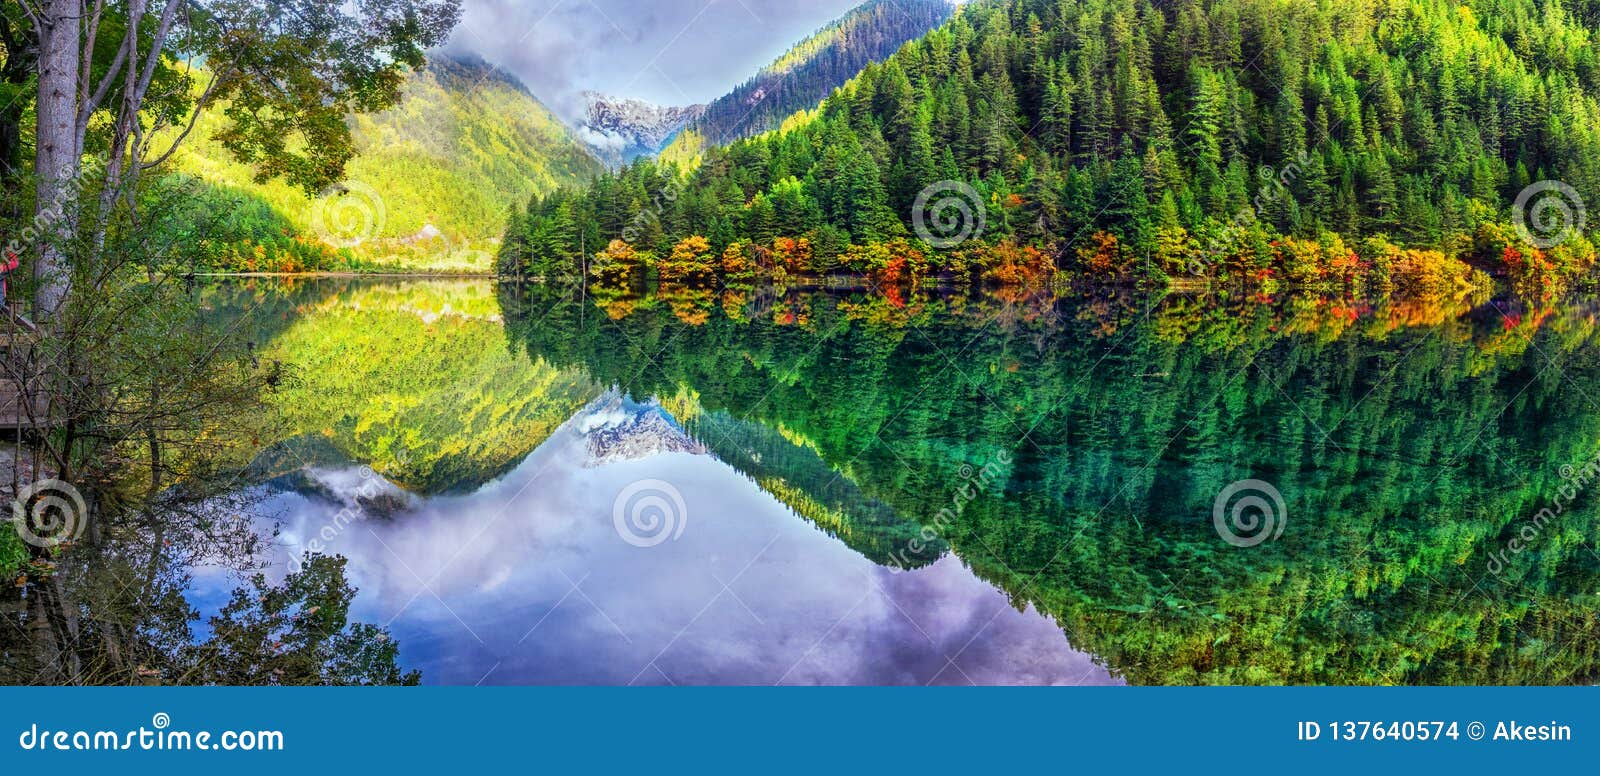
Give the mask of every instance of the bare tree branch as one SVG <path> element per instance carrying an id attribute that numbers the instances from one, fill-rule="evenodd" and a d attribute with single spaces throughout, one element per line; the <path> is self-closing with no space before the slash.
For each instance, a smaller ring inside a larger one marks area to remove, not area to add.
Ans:
<path id="1" fill-rule="evenodd" d="M 133 31 L 137 27 L 130 23 L 130 30 L 124 41 L 124 45 L 120 47 L 110 66 L 92 95 L 88 95 L 81 106 L 78 121 L 85 132 L 90 117 L 99 108 L 129 57 L 129 51 L 135 48 L 137 44 Z M 85 67 L 85 78 L 88 78 L 88 68 Z"/>
<path id="2" fill-rule="evenodd" d="M 94 0 L 94 9 L 90 15 L 89 22 L 85 32 L 84 41 L 82 48 L 78 82 L 79 88 L 80 100 L 88 95 L 92 78 L 94 55 L 104 8 L 104 0 Z"/>
<path id="3" fill-rule="evenodd" d="M 153 38 L 138 84 L 135 105 L 142 107 L 143 99 L 161 59 L 176 13 L 186 0 L 168 0 Z"/>
<path id="4" fill-rule="evenodd" d="M 37 29 L 43 27 L 43 23 L 37 11 L 29 0 L 18 0 L 18 3 Z"/>

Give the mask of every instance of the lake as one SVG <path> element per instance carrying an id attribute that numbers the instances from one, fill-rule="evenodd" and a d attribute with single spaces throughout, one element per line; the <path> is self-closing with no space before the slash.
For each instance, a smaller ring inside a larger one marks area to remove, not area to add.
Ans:
<path id="1" fill-rule="evenodd" d="M 1508 300 L 1445 299 L 1358 304 L 1329 298 L 1144 297 L 1118 293 L 763 288 L 607 290 L 466 280 L 338 280 L 233 282 L 208 289 L 216 315 L 249 332 L 264 358 L 288 367 L 248 469 L 264 527 L 277 526 L 269 573 L 281 576 L 308 550 L 348 557 L 354 619 L 386 626 L 399 642 L 401 663 L 439 684 L 1067 684 L 1244 683 L 1553 684 L 1592 681 L 1600 664 L 1593 475 L 1600 428 L 1596 309 L 1584 303 L 1537 311 Z M 214 611 L 239 580 L 232 570 L 198 566 L 187 596 L 201 611 Z"/>

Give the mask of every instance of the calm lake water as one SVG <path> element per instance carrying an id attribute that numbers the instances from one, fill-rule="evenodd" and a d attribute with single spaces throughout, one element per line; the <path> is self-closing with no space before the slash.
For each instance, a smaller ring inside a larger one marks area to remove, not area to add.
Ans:
<path id="1" fill-rule="evenodd" d="M 265 356 L 292 366 L 251 469 L 266 524 L 277 524 L 275 575 L 307 549 L 345 555 L 358 596 L 351 618 L 387 626 L 401 643 L 401 663 L 439 684 L 597 683 L 646 684 L 1568 683 L 1594 680 L 1600 662 L 1597 527 L 1586 471 L 1600 441 L 1600 367 L 1594 309 L 1578 304 L 1544 312 L 1505 302 L 1438 300 L 1369 306 L 1320 299 L 1056 298 L 1049 295 L 660 289 L 628 293 L 463 281 L 330 281 L 234 284 L 214 289 L 216 311 L 249 330 Z M 189 598 L 212 611 L 239 579 L 223 569 L 198 569 Z"/>

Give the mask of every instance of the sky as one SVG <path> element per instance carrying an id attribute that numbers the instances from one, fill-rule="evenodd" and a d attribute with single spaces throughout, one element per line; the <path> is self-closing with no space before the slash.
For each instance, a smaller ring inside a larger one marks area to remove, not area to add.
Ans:
<path id="1" fill-rule="evenodd" d="M 581 92 L 588 90 L 667 105 L 683 105 L 706 102 L 719 97 L 806 36 L 865 0 L 465 0 L 463 19 L 446 48 L 453 53 L 474 53 L 514 74 L 562 118 L 573 121 L 582 117 Z"/>

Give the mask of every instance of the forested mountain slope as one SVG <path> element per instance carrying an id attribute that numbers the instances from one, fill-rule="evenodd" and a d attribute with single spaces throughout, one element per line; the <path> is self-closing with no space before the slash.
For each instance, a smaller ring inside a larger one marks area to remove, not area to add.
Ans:
<path id="1" fill-rule="evenodd" d="M 948 19 L 955 7 L 947 0 L 871 0 L 803 40 L 743 84 L 708 105 L 663 154 L 672 158 L 685 158 L 701 152 L 706 144 L 719 145 L 774 129 L 789 115 L 816 107 L 830 92 L 858 74 L 866 65 L 886 59 L 908 41 L 916 39 Z"/>
<path id="2" fill-rule="evenodd" d="M 517 238 L 569 219 L 584 226 L 588 246 L 625 236 L 639 251 L 664 255 L 684 236 L 704 235 L 713 254 L 736 242 L 806 236 L 810 270 L 879 269 L 897 257 L 942 268 L 1045 265 L 1115 278 L 1141 273 L 1146 256 L 1156 272 L 1322 280 L 1398 274 L 1425 278 L 1461 272 L 1460 262 L 1525 280 L 1571 275 L 1593 264 L 1594 246 L 1579 233 L 1534 234 L 1554 220 L 1577 227 L 1585 204 L 1600 198 L 1600 66 L 1592 40 L 1600 19 L 1598 0 L 1178 0 L 976 0 L 947 23 L 834 92 L 819 111 L 784 130 L 714 150 L 687 176 L 643 162 L 601 179 L 595 187 L 542 199 L 510 233 Z M 959 263 L 927 249 L 951 247 L 915 227 L 960 212 L 913 212 L 923 191 L 966 193 L 971 214 L 956 220 L 988 245 L 1035 246 L 1039 254 L 967 255 Z M 553 266 L 577 257 L 578 233 L 568 244 L 527 242 L 502 268 Z M 1557 194 L 1564 209 L 1532 205 L 1517 218 L 1518 197 Z M 848 246 L 879 245 L 915 235 L 923 242 L 852 254 Z M 660 217 L 634 223 L 642 206 Z"/>
<path id="3" fill-rule="evenodd" d="M 205 182 L 198 201 L 204 212 L 226 211 L 219 233 L 207 240 L 205 259 L 228 269 L 337 268 L 311 265 L 320 262 L 367 262 L 415 269 L 453 251 L 461 262 L 467 246 L 499 236 L 507 209 L 531 195 L 585 182 L 602 168 L 566 128 L 513 77 L 481 61 L 436 57 L 406 85 L 402 102 L 388 112 L 350 118 L 358 155 L 347 165 L 345 186 L 316 198 L 280 180 L 259 182 L 214 139 L 224 120 L 217 109 L 206 114 L 177 160 L 177 170 Z M 487 253 L 477 249 L 480 264 Z"/>

